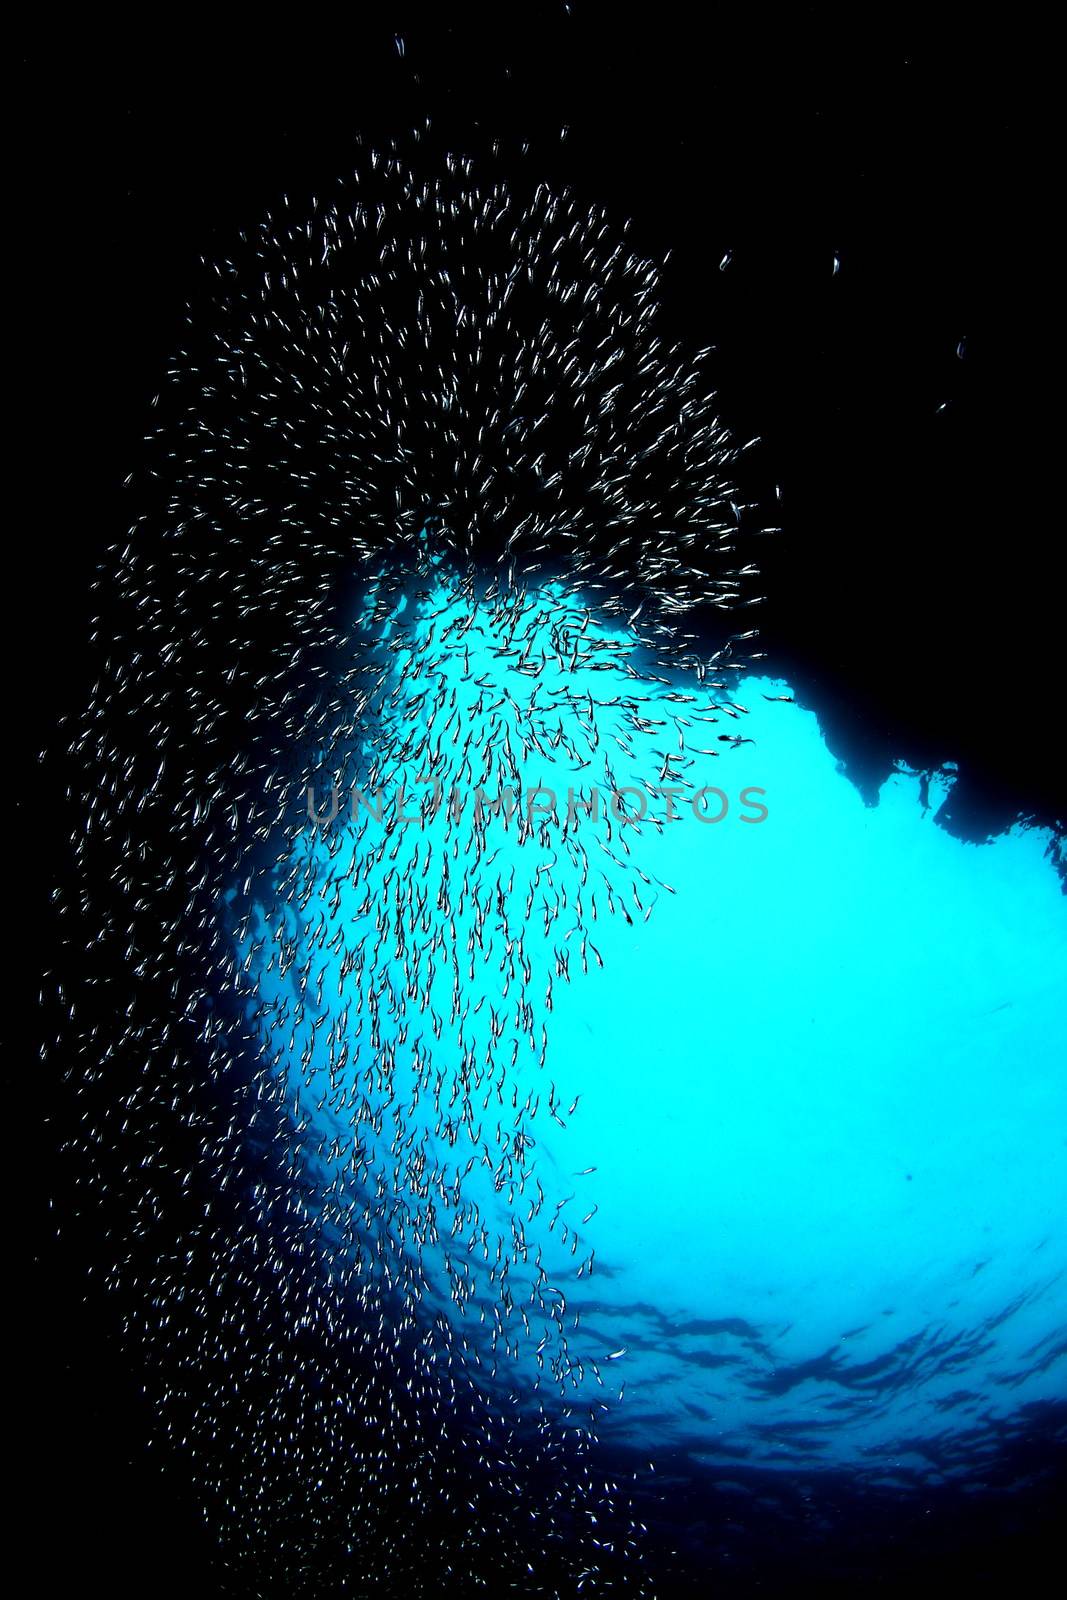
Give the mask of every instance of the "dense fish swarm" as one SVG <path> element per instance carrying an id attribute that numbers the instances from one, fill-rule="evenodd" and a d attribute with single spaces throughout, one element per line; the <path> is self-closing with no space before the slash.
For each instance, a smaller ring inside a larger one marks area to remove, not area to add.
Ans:
<path id="1" fill-rule="evenodd" d="M 704 362 L 656 335 L 659 273 L 600 215 L 566 195 L 477 182 L 465 159 L 421 177 L 394 153 L 367 155 L 357 176 L 299 214 L 288 202 L 212 265 L 172 362 L 132 490 L 138 517 L 100 576 L 96 684 L 66 752 L 74 889 L 57 892 L 64 945 L 45 997 L 55 1016 L 46 1058 L 65 1082 L 59 1214 L 115 1293 L 124 1351 L 144 1382 L 158 1435 L 187 1458 L 229 1593 L 378 1595 L 644 1593 L 639 1528 L 622 1492 L 596 1468 L 595 1416 L 611 1396 L 567 1305 L 567 1285 L 596 1267 L 576 1201 L 538 1163 L 543 1128 L 565 1130 L 570 1115 L 548 1065 L 553 987 L 600 959 L 598 921 L 647 916 L 663 886 L 641 870 L 636 800 L 589 813 L 593 788 L 691 789 L 693 729 L 744 714 L 730 688 L 753 633 L 727 434 L 717 421 Z"/>

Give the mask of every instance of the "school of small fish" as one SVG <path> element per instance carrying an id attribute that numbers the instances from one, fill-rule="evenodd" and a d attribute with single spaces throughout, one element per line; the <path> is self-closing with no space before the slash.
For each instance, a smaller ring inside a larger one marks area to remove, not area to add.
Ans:
<path id="1" fill-rule="evenodd" d="M 333 193 L 280 208 L 205 268 L 130 485 L 138 515 L 98 575 L 94 687 L 63 758 L 72 826 L 70 883 L 55 894 L 63 948 L 45 990 L 55 1025 L 46 1055 L 66 1086 L 57 1228 L 91 1239 L 161 1445 L 187 1462 L 227 1589 L 238 1595 L 652 1594 L 628 1492 L 597 1468 L 596 1417 L 615 1402 L 624 1351 L 585 1341 L 568 1292 L 596 1269 L 590 1175 L 540 1160 L 547 1130 L 559 1152 L 581 1099 L 551 1059 L 553 993 L 600 963 L 604 924 L 647 919 L 667 885 L 642 868 L 640 807 L 595 805 L 594 790 L 692 793 L 700 763 L 731 747 L 745 710 L 732 686 L 757 654 L 748 513 L 731 481 L 739 451 L 717 417 L 707 358 L 661 336 L 661 274 L 598 209 L 458 156 L 424 161 L 412 146 L 365 152 Z"/>

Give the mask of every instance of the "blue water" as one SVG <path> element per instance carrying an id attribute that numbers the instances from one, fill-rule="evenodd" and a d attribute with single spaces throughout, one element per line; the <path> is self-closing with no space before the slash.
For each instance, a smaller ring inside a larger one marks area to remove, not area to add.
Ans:
<path id="1" fill-rule="evenodd" d="M 596 669 L 555 648 L 572 599 L 548 585 L 523 611 L 531 655 L 503 657 L 487 612 L 445 645 L 444 624 L 462 613 L 442 579 L 374 631 L 392 725 L 352 737 L 344 774 L 381 783 L 384 811 L 299 829 L 269 873 L 258 876 L 237 952 L 256 984 L 264 1051 L 291 1108 L 295 1151 L 331 1260 L 358 1299 L 369 1282 L 394 1289 L 437 1359 L 457 1359 L 486 1388 L 648 1452 L 685 1450 L 696 1462 L 863 1468 L 877 1480 L 973 1472 L 1023 1407 L 1064 1396 L 1067 1341 L 1067 916 L 1044 834 L 1017 830 L 982 846 L 958 841 L 933 819 L 952 777 L 935 778 L 924 806 L 918 775 L 896 774 L 868 807 L 825 747 L 815 713 L 777 700 L 790 686 L 749 674 L 715 692 L 689 674 L 638 684 L 631 664 L 646 658 L 623 622 L 586 625 Z M 410 816 L 428 791 L 402 745 L 406 730 L 426 731 L 428 680 L 459 693 L 445 773 L 460 780 L 468 807 L 398 827 L 400 781 Z M 602 755 L 617 786 L 654 787 L 684 718 L 688 791 L 715 784 L 728 802 L 721 822 L 701 821 L 684 795 L 671 823 L 659 798 L 638 825 L 610 816 Z M 470 794 L 479 778 L 491 798 L 510 778 L 556 790 L 557 816 L 488 820 L 480 847 L 470 847 Z M 521 754 L 518 712 L 534 677 L 561 735 Z M 375 925 L 403 884 L 417 924 L 401 942 Z M 600 789 L 600 814 L 565 828 L 568 786 Z M 380 945 L 374 978 L 344 958 Z M 488 763 L 459 771 L 469 731 Z M 478 675 L 494 686 L 472 710 L 464 697 Z M 350 869 L 382 846 L 357 888 Z M 394 626 L 409 629 L 405 647 L 387 651 Z M 448 909 L 434 909 L 448 860 Z"/>

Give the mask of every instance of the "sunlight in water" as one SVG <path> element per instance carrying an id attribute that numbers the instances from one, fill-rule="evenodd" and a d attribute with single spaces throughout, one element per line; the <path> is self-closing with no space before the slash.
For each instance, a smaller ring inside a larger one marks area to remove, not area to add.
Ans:
<path id="1" fill-rule="evenodd" d="M 792 703 L 787 684 L 750 676 L 727 687 L 646 672 L 641 644 L 627 627 L 598 625 L 576 596 L 550 584 L 512 604 L 434 580 L 393 606 L 369 602 L 363 621 L 373 679 L 330 814 L 328 778 L 296 839 L 257 884 L 237 942 L 264 1048 L 291 1104 L 299 1160 L 315 1193 L 325 1236 L 356 1291 L 373 1278 L 428 1327 L 435 1360 L 459 1355 L 478 1380 L 650 1450 L 678 1447 L 703 1460 L 865 1466 L 881 1474 L 970 1470 L 995 1443 L 1000 1422 L 1063 1391 L 1067 1129 L 1064 905 L 1042 834 L 1017 831 L 981 847 L 953 840 L 921 805 L 918 777 L 895 775 L 869 809 L 827 751 L 815 716 Z M 513 815 L 488 806 L 508 785 L 517 797 Z"/>

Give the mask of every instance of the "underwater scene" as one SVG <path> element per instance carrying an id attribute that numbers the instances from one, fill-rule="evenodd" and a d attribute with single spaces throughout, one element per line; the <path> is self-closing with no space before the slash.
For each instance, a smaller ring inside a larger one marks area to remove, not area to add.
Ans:
<path id="1" fill-rule="evenodd" d="M 792 26 L 662 10 L 643 18 L 556 0 L 536 9 L 368 7 L 326 39 L 305 20 L 272 37 L 54 46 L 21 64 L 36 105 L 25 169 L 36 239 L 26 285 L 28 552 L 49 617 L 31 668 L 32 779 L 16 794 L 17 829 L 40 893 L 30 1165 L 34 1281 L 25 1316 L 27 1444 L 12 1453 L 30 1505 L 18 1525 L 54 1587 L 251 1600 L 758 1597 L 1037 1593 L 1067 1506 L 1067 967 L 1057 500 L 1038 496 L 1041 410 L 1024 378 L 1051 346 L 1023 324 L 1042 304 L 1034 206 L 1014 223 L 1032 163 L 974 44 L 880 19 L 868 38 L 806 11 Z M 48 233 L 57 193 L 77 225 Z"/>

